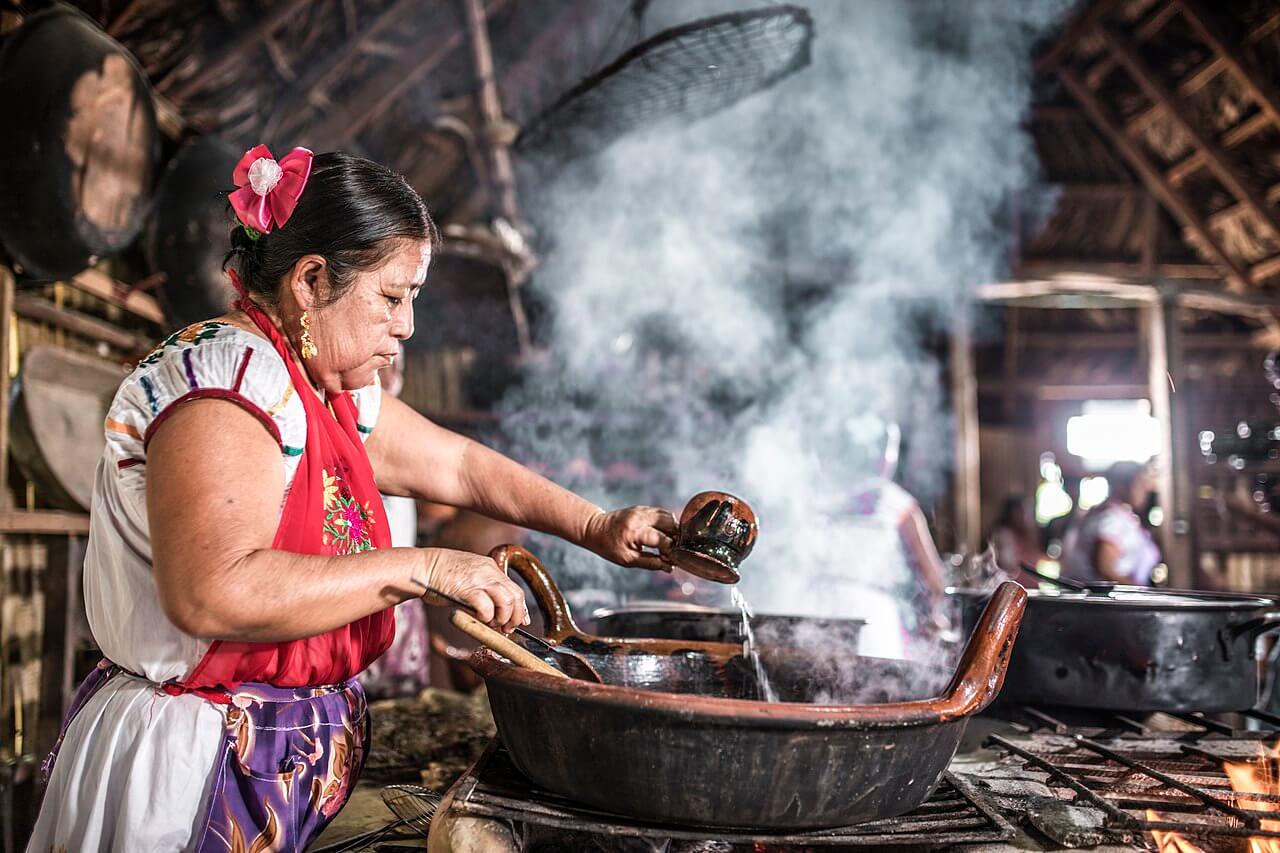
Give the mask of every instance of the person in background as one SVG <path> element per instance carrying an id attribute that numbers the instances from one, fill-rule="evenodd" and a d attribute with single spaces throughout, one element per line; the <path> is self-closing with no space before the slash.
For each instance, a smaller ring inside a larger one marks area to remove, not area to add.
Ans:
<path id="1" fill-rule="evenodd" d="M 1143 525 L 1136 511 L 1146 506 L 1153 492 L 1152 475 L 1146 465 L 1121 461 L 1111 466 L 1105 474 L 1109 489 L 1108 499 L 1090 510 L 1083 518 L 1064 548 L 1062 571 L 1064 576 L 1084 581 L 1096 580 L 1139 585 L 1150 585 L 1153 570 L 1161 559 L 1160 551 L 1149 531 Z"/>
<path id="2" fill-rule="evenodd" d="M 1010 496 L 1005 501 L 988 538 L 989 547 L 993 550 L 998 567 L 1025 587 L 1036 588 L 1038 580 L 1022 569 L 1024 565 L 1036 566 L 1045 556 L 1040 540 L 1040 530 L 1035 524 L 1027 507 L 1027 501 L 1020 496 Z"/>
<path id="3" fill-rule="evenodd" d="M 395 607 L 395 636 L 390 647 L 359 677 L 369 699 L 378 699 L 414 695 L 430 684 L 429 637 L 426 609 L 423 600 L 414 598 L 402 602 Z M 383 494 L 382 501 L 387 517 L 392 547 L 417 547 L 417 529 L 418 515 L 415 500 L 410 497 Z M 395 360 L 379 372 L 379 380 L 384 394 L 398 399 L 404 387 L 404 347 L 400 342 Z"/>
<path id="4" fill-rule="evenodd" d="M 850 490 L 832 537 L 847 552 L 857 554 L 861 565 L 876 565 L 875 573 L 851 572 L 847 565 L 821 578 L 824 585 L 823 602 L 810 615 L 863 618 L 867 621 L 859 640 L 860 655 L 893 659 L 913 658 L 950 625 L 945 613 L 945 570 L 919 502 L 893 479 L 899 458 L 900 432 L 898 426 L 868 415 L 858 421 L 848 455 L 871 451 L 870 473 L 857 479 Z"/>

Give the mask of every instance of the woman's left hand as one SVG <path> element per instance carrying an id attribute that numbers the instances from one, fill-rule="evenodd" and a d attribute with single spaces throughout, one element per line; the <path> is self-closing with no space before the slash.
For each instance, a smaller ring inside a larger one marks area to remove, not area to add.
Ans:
<path id="1" fill-rule="evenodd" d="M 620 565 L 656 571 L 671 571 L 669 555 L 678 528 L 674 516 L 667 510 L 646 506 L 634 506 L 610 512 L 600 511 L 587 522 L 582 545 L 599 555 Z"/>

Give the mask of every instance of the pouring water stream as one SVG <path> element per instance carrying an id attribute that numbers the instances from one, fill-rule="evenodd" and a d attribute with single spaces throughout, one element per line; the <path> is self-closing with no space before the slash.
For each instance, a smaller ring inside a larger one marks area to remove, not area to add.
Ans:
<path id="1" fill-rule="evenodd" d="M 767 702 L 779 702 L 779 698 L 766 673 L 761 659 L 759 655 L 750 621 L 753 614 L 747 601 L 735 585 L 731 590 L 731 601 L 741 611 L 742 619 L 743 655 L 752 664 L 757 682 L 759 700 Z"/>

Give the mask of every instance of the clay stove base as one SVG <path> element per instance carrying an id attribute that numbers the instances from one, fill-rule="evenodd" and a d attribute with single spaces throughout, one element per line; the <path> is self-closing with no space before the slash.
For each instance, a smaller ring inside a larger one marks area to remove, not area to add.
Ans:
<path id="1" fill-rule="evenodd" d="M 606 842 L 614 839 L 623 850 L 627 839 L 683 842 L 720 842 L 726 851 L 739 844 L 781 848 L 934 846 L 999 843 L 1014 836 L 1013 827 L 967 782 L 948 773 L 931 799 L 910 815 L 843 828 L 778 835 L 650 824 L 592 809 L 538 788 L 515 769 L 499 741 L 495 740 L 474 766 L 455 784 L 432 825 L 428 849 L 432 853 L 470 853 L 481 850 L 494 853 L 515 853 L 525 848 L 521 840 L 531 833 L 545 835 L 546 830 L 580 834 Z"/>

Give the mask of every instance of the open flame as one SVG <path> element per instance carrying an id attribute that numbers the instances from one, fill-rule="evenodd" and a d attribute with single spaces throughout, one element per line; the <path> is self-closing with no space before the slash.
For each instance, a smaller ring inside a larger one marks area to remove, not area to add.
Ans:
<path id="1" fill-rule="evenodd" d="M 1151 833 L 1157 849 L 1158 853 L 1204 853 L 1201 848 L 1192 843 L 1184 836 L 1177 832 L 1156 830 L 1152 829 Z M 1166 819 L 1157 812 L 1147 809 L 1146 814 L 1147 820 L 1153 822 L 1161 822 Z"/>
<path id="2" fill-rule="evenodd" d="M 1280 740 L 1272 746 L 1261 750 L 1262 754 L 1257 761 L 1248 763 L 1224 763 L 1224 770 L 1234 791 L 1239 795 L 1258 794 L 1273 797 L 1280 795 Z M 1250 799 L 1246 796 L 1239 796 L 1235 805 L 1253 811 L 1278 813 L 1276 820 L 1262 820 L 1260 826 L 1263 830 L 1280 833 L 1280 802 Z M 1249 841 L 1249 853 L 1280 853 L 1280 838 L 1252 837 Z"/>
<path id="3" fill-rule="evenodd" d="M 1260 757 L 1254 762 L 1227 762 L 1222 766 L 1232 788 L 1237 794 L 1235 806 L 1252 811 L 1275 813 L 1277 819 L 1262 819 L 1259 828 L 1271 832 L 1280 832 L 1280 802 L 1274 800 L 1280 797 L 1280 740 L 1272 746 L 1260 749 Z M 1202 849 L 1179 833 L 1171 831 L 1152 830 L 1151 834 L 1160 853 L 1203 853 Z M 1280 838 L 1252 837 L 1249 841 L 1249 853 L 1280 853 Z M 1153 810 L 1146 810 L 1146 818 L 1152 822 L 1163 822 L 1167 819 Z M 1253 799 L 1248 795 L 1260 795 L 1264 799 Z"/>

